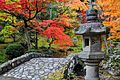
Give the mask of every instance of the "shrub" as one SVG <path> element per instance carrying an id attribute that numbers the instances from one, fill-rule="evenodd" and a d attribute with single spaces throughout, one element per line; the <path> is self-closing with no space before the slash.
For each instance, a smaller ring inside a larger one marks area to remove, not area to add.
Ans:
<path id="1" fill-rule="evenodd" d="M 25 51 L 24 47 L 20 44 L 11 44 L 9 45 L 8 45 L 6 49 L 6 53 L 9 57 L 10 59 L 18 57 L 25 53 Z"/>
<path id="2" fill-rule="evenodd" d="M 0 53 L 0 64 L 1 64 L 7 61 L 7 58 L 4 52 L 4 50 L 1 50 Z"/>
<path id="3" fill-rule="evenodd" d="M 118 70 L 120 67 L 120 55 L 113 55 L 111 56 L 110 57 L 110 58 L 108 62 L 108 68 L 112 70 Z"/>
<path id="4" fill-rule="evenodd" d="M 4 43 L 5 39 L 4 37 L 0 37 L 0 43 Z"/>
<path id="5" fill-rule="evenodd" d="M 108 68 L 112 70 L 118 70 L 120 67 L 120 48 L 116 48 L 115 50 L 114 48 L 112 55 L 109 56 L 109 59 L 107 63 L 108 63 Z"/>
<path id="6" fill-rule="evenodd" d="M 118 44 L 114 44 L 115 46 L 116 47 L 112 49 L 112 53 L 110 55 L 106 65 L 110 72 L 110 74 L 115 75 L 120 75 L 120 68 L 119 70 L 120 66 L 120 46 Z"/>
<path id="7" fill-rule="evenodd" d="M 20 42 L 20 44 L 26 49 L 24 50 L 28 50 L 28 46 L 26 42 Z"/>

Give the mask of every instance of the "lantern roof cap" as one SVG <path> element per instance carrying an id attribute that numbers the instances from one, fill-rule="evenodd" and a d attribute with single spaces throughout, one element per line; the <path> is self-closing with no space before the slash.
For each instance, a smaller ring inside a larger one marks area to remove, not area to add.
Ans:
<path id="1" fill-rule="evenodd" d="M 85 34 L 90 35 L 101 34 L 105 34 L 109 32 L 109 28 L 104 26 L 101 21 L 100 18 L 100 14 L 99 14 L 97 9 L 94 8 L 95 4 L 93 4 L 91 3 L 95 0 L 91 0 L 88 2 L 90 2 L 89 6 L 90 4 L 90 9 L 86 11 L 86 16 L 87 22 L 83 24 L 82 23 L 78 29 L 75 29 L 75 33 L 77 34 L 84 35 Z"/>
<path id="2" fill-rule="evenodd" d="M 91 22 L 93 23 L 89 23 L 81 24 L 79 28 L 75 30 L 75 33 L 79 35 L 88 34 L 104 34 L 108 33 L 108 28 L 102 25 L 102 23 L 98 22 Z"/>

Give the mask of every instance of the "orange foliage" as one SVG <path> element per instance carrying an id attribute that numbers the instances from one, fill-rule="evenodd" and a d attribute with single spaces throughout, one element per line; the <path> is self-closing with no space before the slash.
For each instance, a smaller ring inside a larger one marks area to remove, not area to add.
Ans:
<path id="1" fill-rule="evenodd" d="M 111 37 L 107 39 L 114 39 L 115 40 L 120 39 L 120 1 L 118 0 L 97 0 L 97 3 L 100 7 L 103 12 L 102 16 L 104 17 L 102 17 L 104 20 L 103 25 L 106 26 L 108 26 L 110 29 Z"/>

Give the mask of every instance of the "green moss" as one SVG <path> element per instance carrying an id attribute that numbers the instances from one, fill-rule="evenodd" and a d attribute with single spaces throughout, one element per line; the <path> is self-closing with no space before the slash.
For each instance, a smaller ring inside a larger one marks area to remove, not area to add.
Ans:
<path id="1" fill-rule="evenodd" d="M 47 79 L 45 80 L 66 80 L 62 78 L 64 77 L 64 70 L 67 68 L 65 67 L 61 68 L 60 70 L 58 70 L 53 73 L 49 74 Z"/>

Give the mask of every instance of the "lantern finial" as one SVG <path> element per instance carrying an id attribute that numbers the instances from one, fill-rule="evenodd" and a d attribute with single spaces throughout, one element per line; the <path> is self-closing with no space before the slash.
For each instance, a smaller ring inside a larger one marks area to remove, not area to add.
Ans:
<path id="1" fill-rule="evenodd" d="M 89 0 L 88 3 L 89 1 L 90 9 L 92 9 L 95 5 L 92 3 L 96 1 L 97 0 Z"/>

